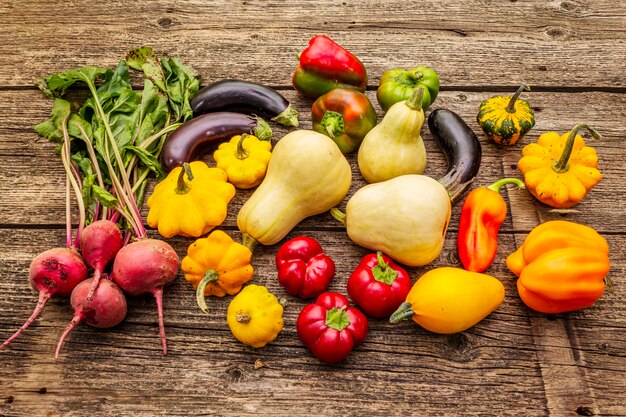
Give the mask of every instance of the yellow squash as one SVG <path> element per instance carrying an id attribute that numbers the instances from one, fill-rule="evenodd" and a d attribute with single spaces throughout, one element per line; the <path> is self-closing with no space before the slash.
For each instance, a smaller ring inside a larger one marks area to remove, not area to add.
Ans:
<path id="1" fill-rule="evenodd" d="M 222 169 L 227 173 L 229 182 L 239 189 L 247 189 L 252 188 L 260 184 L 266 174 L 267 166 L 271 157 L 271 142 L 268 140 L 259 140 L 256 136 L 243 134 L 232 137 L 230 141 L 220 144 L 218 148 L 213 155 L 218 168 Z"/>
<path id="2" fill-rule="evenodd" d="M 380 123 L 367 133 L 358 151 L 358 166 L 363 177 L 370 183 L 381 182 L 402 175 L 423 173 L 426 166 L 426 150 L 420 133 L 424 120 L 424 113 L 422 109 L 422 101 L 423 87 L 419 86 L 408 100 L 396 103 L 391 106 Z"/>
<path id="3" fill-rule="evenodd" d="M 189 246 L 187 254 L 182 260 L 181 268 L 187 281 L 191 283 L 196 291 L 197 303 L 204 312 L 209 313 L 204 296 L 213 296 L 222 297 L 227 294 L 234 295 L 240 291 L 243 285 L 253 277 L 253 268 L 251 264 L 251 251 L 246 247 L 236 242 L 222 230 L 215 230 L 205 238 L 198 239 Z"/>
<path id="4" fill-rule="evenodd" d="M 527 189 L 541 202 L 555 208 L 569 208 L 576 204 L 584 198 L 589 190 L 599 182 L 602 176 L 598 168 L 598 159 L 595 149 L 585 145 L 584 139 L 576 133 L 584 127 L 591 132 L 594 138 L 601 139 L 600 134 L 588 125 L 583 123 L 578 125 L 571 131 L 561 135 L 555 132 L 550 132 L 542 134 L 536 143 L 532 143 L 524 147 L 522 151 L 522 157 L 518 163 L 518 167 L 523 174 Z"/>
<path id="5" fill-rule="evenodd" d="M 475 325 L 496 309 L 504 301 L 505 289 L 501 282 L 497 279 L 485 274 L 467 271 L 459 268 L 441 267 L 429 271 L 418 279 L 407 296 L 406 300 L 389 319 L 393 324 L 411 317 L 417 324 L 434 333 L 447 334 L 461 332 Z"/>
<path id="6" fill-rule="evenodd" d="M 283 327 L 283 308 L 275 296 L 268 291 L 266 287 L 251 284 L 244 288 L 231 302 L 228 307 L 227 314 L 227 322 L 232 333 L 237 339 L 243 343 L 256 348 L 262 347 L 276 339 Z"/>
<path id="7" fill-rule="evenodd" d="M 228 183 L 226 174 L 221 168 L 209 168 L 203 161 L 195 161 L 173 169 L 164 180 L 156 185 L 152 194 L 147 200 L 147 204 L 150 209 L 147 218 L 147 222 L 150 227 L 157 228 L 162 237 L 169 238 L 178 235 L 190 237 L 199 237 L 222 223 L 226 217 L 228 204 L 235 194 L 235 189 L 232 184 Z"/>
<path id="8" fill-rule="evenodd" d="M 253 247 L 256 242 L 266 245 L 271 245 L 278 242 L 285 236 L 304 218 L 324 212 L 341 202 L 347 193 L 351 183 L 351 171 L 349 163 L 333 140 L 322 134 L 307 130 L 297 130 L 286 135 L 276 144 L 270 161 L 265 179 L 239 211 L 237 223 L 247 247 Z"/>

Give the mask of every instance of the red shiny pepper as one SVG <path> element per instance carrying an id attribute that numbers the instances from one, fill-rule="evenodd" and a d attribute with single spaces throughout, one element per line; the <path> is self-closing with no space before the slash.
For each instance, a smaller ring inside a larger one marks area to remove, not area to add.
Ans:
<path id="1" fill-rule="evenodd" d="M 318 296 L 327 288 L 335 273 L 335 265 L 332 259 L 323 253 L 322 247 L 315 239 L 304 236 L 299 236 L 284 243 L 280 248 L 276 256 L 276 264 L 278 271 L 278 283 L 285 288 L 288 293 L 304 299 Z"/>
<path id="2" fill-rule="evenodd" d="M 315 303 L 306 305 L 299 314 L 296 325 L 298 334 L 305 346 L 322 362 L 333 363 L 341 361 L 349 355 L 353 348 L 363 342 L 367 335 L 368 327 L 368 321 L 363 313 L 350 305 L 346 297 L 336 292 L 327 292 L 320 295 Z"/>
<path id="3" fill-rule="evenodd" d="M 462 208 L 458 236 L 457 247 L 460 260 L 466 270 L 476 272 L 482 272 L 490 266 L 494 259 L 497 251 L 497 242 L 499 229 L 505 219 L 507 211 L 506 203 L 499 193 L 500 188 L 507 184 L 514 184 L 520 188 L 526 188 L 521 180 L 513 178 L 504 178 L 487 187 L 480 187 L 473 190 L 466 198 Z"/>
<path id="4" fill-rule="evenodd" d="M 324 35 L 316 35 L 309 42 L 309 46 L 301 53 L 299 58 L 300 64 L 296 69 L 292 77 L 292 82 L 297 91 L 308 97 L 316 98 L 335 88 L 350 88 L 364 93 L 367 83 L 367 73 L 361 61 L 345 49 Z"/>
<path id="5" fill-rule="evenodd" d="M 388 257 L 379 252 L 375 254 L 369 254 L 364 257 L 349 278 L 347 285 L 348 296 L 369 316 L 378 318 L 389 317 L 405 300 L 411 288 L 410 278 L 407 272 Z"/>

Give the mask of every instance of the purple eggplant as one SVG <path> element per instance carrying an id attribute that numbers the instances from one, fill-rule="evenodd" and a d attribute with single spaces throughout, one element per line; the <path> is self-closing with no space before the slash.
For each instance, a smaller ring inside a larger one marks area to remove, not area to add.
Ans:
<path id="1" fill-rule="evenodd" d="M 447 109 L 436 109 L 430 113 L 428 120 L 429 129 L 436 143 L 442 148 L 448 163 L 448 173 L 438 181 L 447 189 L 454 204 L 469 187 L 479 171 L 482 157 L 482 150 L 479 140 L 475 134 L 459 115 Z"/>
<path id="2" fill-rule="evenodd" d="M 257 116 L 250 116 L 233 112 L 218 112 L 205 114 L 192 119 L 184 123 L 167 138 L 163 146 L 162 155 L 162 164 L 165 170 L 169 171 L 185 162 L 190 162 L 199 159 L 216 143 L 244 133 L 252 134 L 261 140 L 270 140 L 272 136 L 271 128 L 263 119 Z"/>
<path id="3" fill-rule="evenodd" d="M 195 116 L 208 113 L 227 111 L 261 116 L 286 126 L 298 127 L 298 112 L 283 96 L 272 88 L 251 82 L 230 79 L 216 82 L 199 90 L 191 101 L 191 106 Z"/>

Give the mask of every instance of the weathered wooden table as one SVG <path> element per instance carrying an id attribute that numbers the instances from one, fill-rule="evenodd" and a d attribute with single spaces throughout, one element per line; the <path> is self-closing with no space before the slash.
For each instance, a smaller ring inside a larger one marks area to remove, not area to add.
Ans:
<path id="1" fill-rule="evenodd" d="M 547 131 L 564 132 L 584 120 L 602 132 L 605 140 L 592 143 L 597 149 L 604 178 L 582 203 L 567 211 L 552 211 L 525 192 L 507 191 L 510 213 L 502 229 L 497 259 L 488 272 L 503 281 L 507 292 L 504 304 L 480 324 L 458 335 L 434 335 L 411 323 L 392 325 L 383 320 L 371 320 L 369 337 L 344 363 L 334 366 L 321 365 L 298 340 L 294 322 L 304 302 L 288 296 L 284 330 L 275 342 L 258 351 L 234 340 L 224 320 L 229 299 L 210 299 L 211 316 L 204 316 L 196 306 L 192 290 L 181 276 L 165 292 L 165 316 L 170 355 L 161 356 L 154 302 L 150 297 L 130 299 L 127 320 L 114 330 L 100 331 L 82 325 L 70 338 L 59 361 L 53 359 L 54 344 L 72 314 L 66 299 L 54 299 L 34 325 L 0 355 L 0 416 L 208 415 L 225 416 L 364 415 L 626 416 L 626 354 L 625 213 L 626 141 L 626 7 L 622 1 L 580 0 L 490 2 L 481 0 L 425 2 L 411 1 L 207 1 L 61 2 L 2 0 L 0 10 L 0 340 L 9 336 L 28 316 L 37 299 L 26 283 L 29 263 L 41 251 L 64 244 L 64 173 L 53 145 L 33 133 L 33 125 L 47 118 L 52 104 L 33 85 L 34 78 L 85 65 L 112 66 L 132 48 L 149 44 L 161 55 L 177 56 L 197 68 L 207 83 L 226 78 L 241 78 L 277 87 L 300 110 L 303 128 L 310 128 L 310 101 L 297 96 L 290 83 L 296 55 L 316 33 L 328 34 L 363 60 L 370 75 L 368 94 L 374 103 L 378 78 L 391 67 L 433 66 L 441 76 L 442 91 L 433 108 L 445 107 L 460 113 L 478 134 L 475 116 L 481 101 L 497 93 L 512 93 L 522 80 L 534 87 L 526 96 L 538 119 L 535 128 L 516 146 L 504 148 L 487 142 L 482 134 L 483 164 L 475 185 L 485 185 L 504 176 L 521 176 L 515 167 L 523 146 Z M 534 226 L 549 219 L 568 219 L 595 227 L 610 243 L 615 295 L 605 294 L 592 308 L 551 318 L 529 311 L 517 296 L 514 276 L 503 263 Z M 303 221 L 288 237 L 304 234 L 317 238 L 338 266 L 331 289 L 344 293 L 348 275 L 367 251 L 351 243 L 343 229 L 327 213 Z M 278 295 L 286 295 L 275 280 L 275 247 L 259 247 L 254 257 L 255 279 Z M 458 264 L 455 247 L 460 206 L 455 206 L 443 254 L 429 267 L 409 269 L 413 280 L 432 267 Z M 445 171 L 445 161 L 425 126 L 422 131 L 429 155 L 427 174 L 437 178 Z M 236 213 L 251 192 L 238 192 L 222 228 L 237 240 Z M 355 177 L 349 195 L 363 185 L 354 156 L 349 156 Z M 182 257 L 191 239 L 177 238 L 170 241 Z M 277 140 L 288 131 L 275 127 Z"/>

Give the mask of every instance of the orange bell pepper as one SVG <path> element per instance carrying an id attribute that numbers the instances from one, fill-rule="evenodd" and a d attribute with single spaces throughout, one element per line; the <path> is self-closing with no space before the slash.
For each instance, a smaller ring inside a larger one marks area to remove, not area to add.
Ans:
<path id="1" fill-rule="evenodd" d="M 519 296 L 528 307 L 541 313 L 554 314 L 586 308 L 594 304 L 603 294 L 607 283 L 611 289 L 610 279 L 606 276 L 610 268 L 609 249 L 606 240 L 591 227 L 568 221 L 549 221 L 534 228 L 526 238 L 522 246 L 508 257 L 506 261 L 507 266 L 518 278 L 517 285 Z"/>

